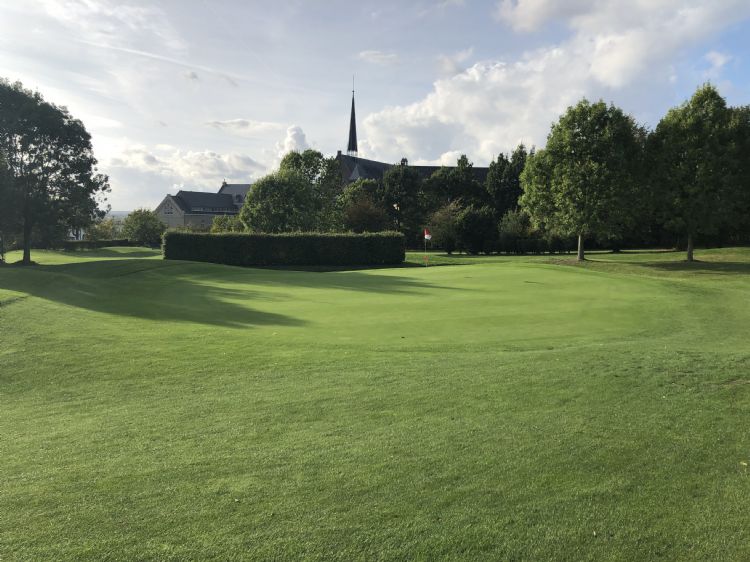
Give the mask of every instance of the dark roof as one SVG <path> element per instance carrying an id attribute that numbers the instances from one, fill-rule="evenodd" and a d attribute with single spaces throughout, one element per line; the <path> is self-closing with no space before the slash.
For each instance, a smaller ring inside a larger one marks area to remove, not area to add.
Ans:
<path id="1" fill-rule="evenodd" d="M 223 183 L 218 193 L 220 194 L 239 195 L 246 196 L 251 187 L 251 184 L 233 184 Z"/>
<path id="2" fill-rule="evenodd" d="M 355 113 L 355 109 L 354 90 L 352 93 L 352 101 L 350 123 L 348 144 L 347 153 L 358 153 L 357 142 L 356 124 Z"/>
<path id="3" fill-rule="evenodd" d="M 237 207 L 235 204 L 233 196 L 229 194 L 189 191 L 180 190 L 173 198 L 184 212 L 194 214 L 206 213 L 219 214 L 232 214 L 237 212 Z"/>
<path id="4" fill-rule="evenodd" d="M 391 164 L 357 157 L 350 156 L 339 153 L 336 157 L 340 164 L 342 173 L 342 177 L 345 183 L 349 183 L 361 179 L 366 179 L 381 180 L 385 172 L 395 164 Z M 435 172 L 441 169 L 441 166 L 425 166 L 415 165 L 410 167 L 415 170 L 424 179 L 428 178 Z M 480 183 L 484 183 L 488 172 L 488 168 L 472 166 L 475 177 Z"/>

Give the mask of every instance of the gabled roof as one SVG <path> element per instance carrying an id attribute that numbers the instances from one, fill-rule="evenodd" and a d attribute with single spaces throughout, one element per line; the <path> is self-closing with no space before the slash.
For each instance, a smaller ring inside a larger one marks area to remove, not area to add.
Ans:
<path id="1" fill-rule="evenodd" d="M 240 195 L 244 198 L 247 194 L 251 187 L 251 184 L 235 184 L 223 183 L 219 191 L 218 192 L 219 194 Z"/>
<path id="2" fill-rule="evenodd" d="M 342 154 L 338 154 L 336 157 L 340 164 L 343 181 L 349 183 L 361 179 L 381 180 L 385 172 L 394 165 L 386 163 Z M 433 173 L 441 169 L 441 166 L 410 166 L 424 179 L 430 177 Z M 489 168 L 473 166 L 473 170 L 476 180 L 481 183 L 485 182 Z"/>
<path id="3" fill-rule="evenodd" d="M 220 214 L 237 213 L 237 208 L 233 196 L 229 194 L 188 191 L 180 190 L 173 198 L 183 211 L 187 213 L 209 213 Z"/>

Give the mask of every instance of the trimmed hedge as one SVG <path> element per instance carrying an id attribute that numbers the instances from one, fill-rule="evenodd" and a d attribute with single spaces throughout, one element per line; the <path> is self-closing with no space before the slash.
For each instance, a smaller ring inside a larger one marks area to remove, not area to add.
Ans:
<path id="1" fill-rule="evenodd" d="M 365 233 L 361 234 L 345 233 L 291 233 L 279 234 L 223 233 L 216 234 L 169 231 L 163 237 L 163 255 L 165 259 L 199 261 L 241 266 L 298 265 L 310 266 L 393 265 L 402 263 L 405 258 L 405 242 L 403 234 L 396 232 Z"/>
<path id="2" fill-rule="evenodd" d="M 59 244 L 60 249 L 67 251 L 81 250 L 96 249 L 105 247 L 128 246 L 134 246 L 135 243 L 127 239 L 111 239 L 109 240 L 71 240 L 61 241 Z"/>

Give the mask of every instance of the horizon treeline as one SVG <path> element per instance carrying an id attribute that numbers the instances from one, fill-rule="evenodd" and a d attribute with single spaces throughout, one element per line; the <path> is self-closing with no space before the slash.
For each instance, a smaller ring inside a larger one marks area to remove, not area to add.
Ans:
<path id="1" fill-rule="evenodd" d="M 522 143 L 510 154 L 500 154 L 491 162 L 484 182 L 478 181 L 471 162 L 462 154 L 455 167 L 442 167 L 426 178 L 405 162 L 390 167 L 380 181 L 361 179 L 343 186 L 337 161 L 313 150 L 285 155 L 278 171 L 256 181 L 238 218 L 217 217 L 213 231 L 240 230 L 275 232 L 310 230 L 368 232 L 393 229 L 404 233 L 409 247 L 420 247 L 425 226 L 433 232 L 432 246 L 449 252 L 490 253 L 563 252 L 577 247 L 579 259 L 584 259 L 584 248 L 675 247 L 686 248 L 689 261 L 695 245 L 747 244 L 750 239 L 750 106 L 729 107 L 713 85 L 702 85 L 688 101 L 668 111 L 653 131 L 645 128 L 618 107 L 584 99 L 567 110 L 552 127 L 544 149 L 527 149 Z"/>

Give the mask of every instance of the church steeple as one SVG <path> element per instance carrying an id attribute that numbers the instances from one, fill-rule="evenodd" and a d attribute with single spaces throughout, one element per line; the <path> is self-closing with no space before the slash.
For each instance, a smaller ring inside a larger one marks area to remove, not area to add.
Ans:
<path id="1" fill-rule="evenodd" d="M 352 99 L 351 112 L 349 134 L 348 146 L 347 151 L 347 155 L 356 157 L 358 154 L 357 141 L 356 124 L 355 113 L 354 90 L 353 88 L 352 93 Z"/>

